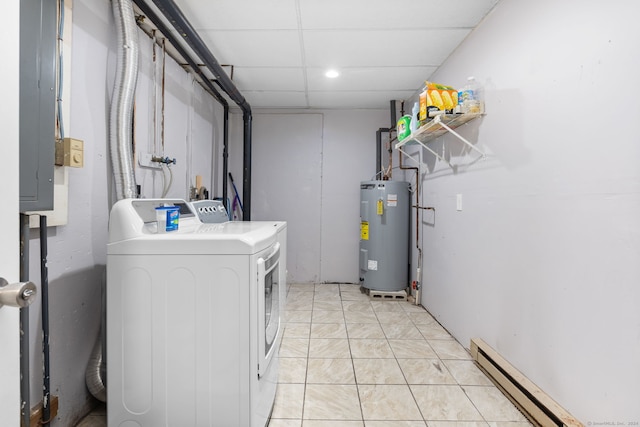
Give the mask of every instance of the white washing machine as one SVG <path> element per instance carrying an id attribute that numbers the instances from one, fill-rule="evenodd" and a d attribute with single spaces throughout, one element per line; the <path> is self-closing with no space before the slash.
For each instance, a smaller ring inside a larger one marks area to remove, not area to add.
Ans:
<path id="1" fill-rule="evenodd" d="M 116 203 L 111 211 L 107 263 L 107 418 L 109 427 L 188 426 L 266 426 L 275 400 L 278 371 L 278 352 L 283 331 L 281 315 L 284 301 L 286 262 L 286 222 L 228 222 L 217 224 L 203 224 L 183 200 L 125 199 Z M 178 230 L 165 233 L 157 233 L 155 208 L 167 204 L 181 207 Z"/>

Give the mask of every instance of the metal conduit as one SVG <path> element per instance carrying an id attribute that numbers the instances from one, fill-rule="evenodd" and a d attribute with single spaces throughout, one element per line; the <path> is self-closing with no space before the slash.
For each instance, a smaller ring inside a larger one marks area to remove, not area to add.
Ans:
<path id="1" fill-rule="evenodd" d="M 176 4 L 171 0 L 152 0 L 154 4 L 188 45 L 203 62 L 216 79 L 216 84 L 243 110 L 244 131 L 243 148 L 244 152 L 243 161 L 243 220 L 247 221 L 251 220 L 251 130 L 252 122 L 251 107 L 235 86 L 222 67 Z M 136 4 L 142 3 L 144 0 L 136 0 Z"/>

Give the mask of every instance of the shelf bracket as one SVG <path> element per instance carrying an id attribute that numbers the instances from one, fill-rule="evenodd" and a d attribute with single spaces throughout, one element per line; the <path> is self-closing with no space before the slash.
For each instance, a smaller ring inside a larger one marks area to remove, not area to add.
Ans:
<path id="1" fill-rule="evenodd" d="M 396 149 L 406 157 L 414 162 L 419 166 L 421 166 L 421 162 L 418 160 L 417 160 L 412 156 L 406 152 L 401 149 L 402 148 L 398 148 Z"/>
<path id="2" fill-rule="evenodd" d="M 486 154 L 480 150 L 453 129 L 481 115 L 480 113 L 467 113 L 459 116 L 452 116 L 438 115 L 432 120 L 403 140 L 395 144 L 395 148 L 401 153 L 408 157 L 412 157 L 401 149 L 405 145 L 411 142 L 418 144 L 432 154 L 438 159 L 447 163 L 450 167 L 455 169 L 454 165 L 434 150 L 427 146 L 427 142 L 432 140 L 448 132 L 452 134 L 461 141 L 473 150 L 479 153 L 481 157 L 475 160 L 486 159 Z M 447 120 L 449 124 L 444 123 L 443 120 Z M 454 125 L 452 128 L 450 124 Z"/>
<path id="3" fill-rule="evenodd" d="M 482 159 L 486 158 L 486 154 L 477 148 L 467 140 L 447 125 L 440 120 L 440 116 L 435 116 L 437 117 L 433 120 L 438 122 L 438 124 L 454 135 L 456 137 L 472 149 L 478 152 L 482 157 Z"/>
<path id="4" fill-rule="evenodd" d="M 440 155 L 435 151 L 429 147 L 425 144 L 418 140 L 415 140 L 418 144 L 435 156 L 440 160 L 446 163 L 452 168 L 454 167 L 449 161 Z M 403 151 L 400 147 L 396 146 L 397 149 L 407 157 L 413 158 Z"/>

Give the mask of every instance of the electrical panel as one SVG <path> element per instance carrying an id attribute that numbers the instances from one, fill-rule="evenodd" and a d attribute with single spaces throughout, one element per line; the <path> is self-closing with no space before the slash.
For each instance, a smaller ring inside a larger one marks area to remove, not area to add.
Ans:
<path id="1" fill-rule="evenodd" d="M 22 0 L 20 4 L 20 142 L 20 212 L 53 209 L 55 147 L 56 59 L 57 24 L 57 2 L 46 0 Z"/>

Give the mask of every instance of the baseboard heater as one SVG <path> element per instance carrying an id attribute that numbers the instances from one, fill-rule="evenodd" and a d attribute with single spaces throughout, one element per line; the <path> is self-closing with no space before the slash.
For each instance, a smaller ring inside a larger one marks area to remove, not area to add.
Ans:
<path id="1" fill-rule="evenodd" d="M 536 425 L 544 427 L 556 426 L 561 427 L 585 427 L 582 423 L 576 419 L 501 356 L 481 339 L 475 338 L 471 340 L 471 354 L 478 365 L 514 404 Z"/>

